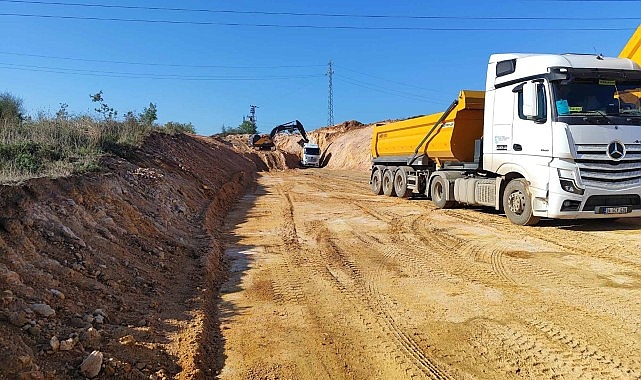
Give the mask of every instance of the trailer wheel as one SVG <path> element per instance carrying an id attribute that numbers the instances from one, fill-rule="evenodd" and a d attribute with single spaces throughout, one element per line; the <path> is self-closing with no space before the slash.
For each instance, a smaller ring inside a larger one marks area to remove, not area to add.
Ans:
<path id="1" fill-rule="evenodd" d="M 379 195 L 383 194 L 382 183 L 382 178 L 383 174 L 379 167 L 375 167 L 372 171 L 371 180 L 371 186 L 372 190 L 375 195 Z"/>
<path id="2" fill-rule="evenodd" d="M 506 186 L 504 191 L 502 200 L 504 210 L 506 215 L 511 222 L 518 225 L 529 226 L 537 224 L 540 219 L 540 217 L 533 216 L 533 212 L 530 194 L 527 181 L 523 178 L 517 178 L 510 181 Z"/>
<path id="3" fill-rule="evenodd" d="M 388 168 L 384 172 L 382 178 L 382 184 L 383 194 L 387 196 L 396 196 L 396 195 L 394 191 L 394 175 L 393 171 Z"/>
<path id="4" fill-rule="evenodd" d="M 394 176 L 394 188 L 395 192 L 398 197 L 407 198 L 412 194 L 412 190 L 408 189 L 407 172 L 400 167 L 396 172 Z"/>
<path id="5" fill-rule="evenodd" d="M 433 179 L 430 186 L 431 199 L 435 206 L 442 209 L 450 208 L 454 206 L 457 202 L 447 200 L 446 195 L 447 197 L 446 189 L 448 185 L 447 180 L 442 177 L 437 175 Z"/>

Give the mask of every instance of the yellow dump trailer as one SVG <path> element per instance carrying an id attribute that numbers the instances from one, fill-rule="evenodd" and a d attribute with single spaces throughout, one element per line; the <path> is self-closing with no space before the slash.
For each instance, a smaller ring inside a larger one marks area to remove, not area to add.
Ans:
<path id="1" fill-rule="evenodd" d="M 374 159 L 396 159 L 409 158 L 416 155 L 425 155 L 439 166 L 449 162 L 470 162 L 474 160 L 474 142 L 482 137 L 483 129 L 484 91 L 478 91 L 464 90 L 459 93 L 458 102 L 450 112 L 443 118 L 444 113 L 437 113 L 374 127 L 371 144 L 371 154 Z"/>

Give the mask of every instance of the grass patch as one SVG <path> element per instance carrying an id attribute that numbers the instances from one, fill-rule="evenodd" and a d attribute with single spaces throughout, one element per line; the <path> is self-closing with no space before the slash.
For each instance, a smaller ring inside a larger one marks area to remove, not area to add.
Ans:
<path id="1" fill-rule="evenodd" d="M 120 155 L 140 145 L 154 128 L 137 122 L 121 122 L 110 120 L 98 121 L 86 116 L 69 118 L 47 118 L 41 117 L 36 120 L 12 121 L 3 120 L 0 124 L 0 183 L 10 183 L 38 177 L 54 177 L 67 176 L 74 173 L 99 170 L 100 157 L 108 153 Z"/>

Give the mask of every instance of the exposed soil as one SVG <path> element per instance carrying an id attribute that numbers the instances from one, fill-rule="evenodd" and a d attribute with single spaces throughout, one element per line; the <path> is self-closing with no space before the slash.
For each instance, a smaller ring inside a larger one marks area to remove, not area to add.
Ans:
<path id="1" fill-rule="evenodd" d="M 0 190 L 0 378 L 41 379 L 123 378 L 138 379 L 375 379 L 543 379 L 641 379 L 641 234 L 641 220 L 561 222 L 543 220 L 538 227 L 512 226 L 504 216 L 485 210 L 460 209 L 438 210 L 428 200 L 391 198 L 371 195 L 368 183 L 370 126 L 350 122 L 309 133 L 323 151 L 323 169 L 298 169 L 300 135 L 277 135 L 275 151 L 258 151 L 246 145 L 247 136 L 208 137 L 152 135 L 140 149 L 104 159 L 104 171 L 68 178 L 34 180 Z M 88 361 L 102 354 L 94 376 Z"/>
<path id="2" fill-rule="evenodd" d="M 245 196 L 228 218 L 226 242 L 232 277 L 222 287 L 220 314 L 224 343 L 225 363 L 220 379 L 637 379 L 641 378 L 641 247 L 641 220 L 564 222 L 542 221 L 539 227 L 512 226 L 505 217 L 488 211 L 465 209 L 440 210 L 424 199 L 411 200 L 372 195 L 367 184 L 368 172 L 312 170 L 261 174 L 255 191 Z"/>

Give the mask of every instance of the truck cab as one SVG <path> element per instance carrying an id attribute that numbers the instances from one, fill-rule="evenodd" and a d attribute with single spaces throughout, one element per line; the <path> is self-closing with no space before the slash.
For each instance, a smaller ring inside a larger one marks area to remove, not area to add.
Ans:
<path id="1" fill-rule="evenodd" d="M 321 154 L 319 145 L 314 143 L 305 143 L 302 148 L 301 165 L 305 167 L 320 167 L 320 158 Z"/>
<path id="2" fill-rule="evenodd" d="M 597 55 L 550 55 L 499 54 L 491 56 L 488 67 L 485 100 L 483 152 L 482 170 L 501 176 L 503 190 L 512 179 L 523 178 L 528 185 L 513 196 L 513 211 L 520 212 L 529 207 L 533 217 L 568 218 L 592 218 L 641 215 L 641 105 L 638 98 L 641 93 L 641 68 L 630 59 L 608 58 Z"/>

